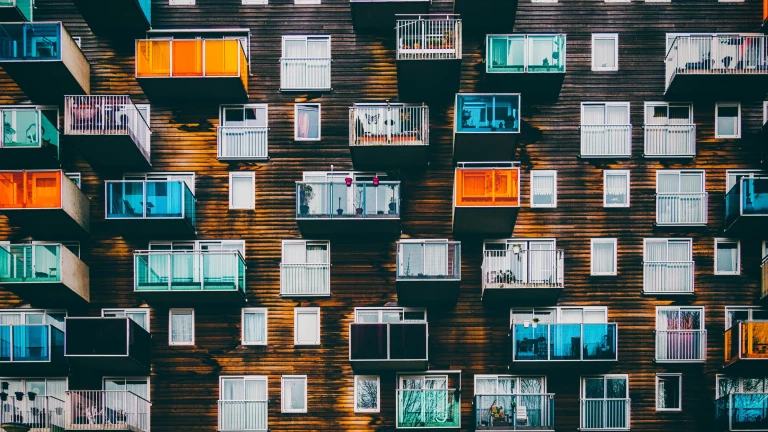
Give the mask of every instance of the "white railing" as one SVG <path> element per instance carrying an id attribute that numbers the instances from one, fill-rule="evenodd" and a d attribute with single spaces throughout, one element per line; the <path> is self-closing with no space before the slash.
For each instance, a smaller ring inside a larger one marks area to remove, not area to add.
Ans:
<path id="1" fill-rule="evenodd" d="M 580 430 L 628 430 L 630 426 L 630 398 L 612 398 L 610 399 L 581 399 L 580 403 L 581 407 L 580 426 Z"/>
<path id="2" fill-rule="evenodd" d="M 643 268 L 644 272 L 643 277 L 643 292 L 648 293 L 674 294 L 685 293 L 694 293 L 694 261 L 680 261 L 676 262 L 668 261 L 664 262 L 643 262 Z"/>
<path id="3" fill-rule="evenodd" d="M 300 264 L 287 264 L 281 263 L 280 268 L 281 272 L 280 293 L 283 296 L 326 296 L 330 295 L 330 264 L 326 263 Z"/>
<path id="4" fill-rule="evenodd" d="M 52 396 L 42 396 L 36 395 L 33 401 L 29 398 L 28 393 L 23 394 L 20 401 L 13 393 L 8 395 L 5 401 L 0 402 L 0 424 L 11 423 L 19 423 L 29 427 L 32 429 L 41 430 L 49 429 L 62 430 L 64 425 L 64 401 Z"/>
<path id="5" fill-rule="evenodd" d="M 524 288 L 528 287 L 543 288 L 552 288 L 563 287 L 564 280 L 563 263 L 564 250 L 528 250 L 522 249 L 516 253 L 512 250 L 485 250 L 482 267 L 483 281 L 483 288 Z"/>
<path id="6" fill-rule="evenodd" d="M 268 156 L 268 127 L 261 127 L 218 126 L 218 159 L 266 159 Z"/>
<path id="7" fill-rule="evenodd" d="M 384 104 L 356 105 L 350 108 L 349 125 L 349 140 L 350 146 L 403 145 L 429 145 L 429 108 L 423 105 Z"/>
<path id="8" fill-rule="evenodd" d="M 150 131 L 149 122 L 128 96 L 109 95 L 111 96 L 65 96 L 65 134 L 72 135 L 128 135 L 149 160 L 150 152 Z"/>
<path id="9" fill-rule="evenodd" d="M 706 360 L 706 330 L 656 330 L 656 361 L 702 361 Z"/>
<path id="10" fill-rule="evenodd" d="M 406 15 L 399 15 L 396 26 L 397 48 L 397 60 L 462 59 L 462 24 L 460 19 L 453 15 L 415 15 L 410 18 Z"/>
<path id="11" fill-rule="evenodd" d="M 581 157 L 627 157 L 631 156 L 632 146 L 632 125 L 581 125 Z"/>
<path id="12" fill-rule="evenodd" d="M 757 74 L 768 74 L 768 37 L 764 36 L 714 35 L 710 36 L 679 36 L 674 39 L 666 55 L 666 88 L 669 88 L 676 75 L 691 74 L 732 74 L 736 75 Z"/>
<path id="13" fill-rule="evenodd" d="M 707 193 L 656 193 L 656 223 L 659 225 L 705 225 L 707 222 Z"/>
<path id="14" fill-rule="evenodd" d="M 148 432 L 150 428 L 150 403 L 145 399 L 129 391 L 85 390 L 81 391 L 67 391 L 65 430 L 124 430 L 129 429 L 136 432 Z"/>
<path id="15" fill-rule="evenodd" d="M 268 431 L 268 408 L 267 401 L 218 400 L 219 413 L 218 420 L 218 431 Z"/>
<path id="16" fill-rule="evenodd" d="M 696 154 L 696 126 L 693 124 L 681 124 L 677 125 L 646 125 L 644 128 L 644 155 L 665 157 L 674 156 L 694 157 Z"/>
<path id="17" fill-rule="evenodd" d="M 331 58 L 281 58 L 281 90 L 327 90 L 331 88 Z"/>

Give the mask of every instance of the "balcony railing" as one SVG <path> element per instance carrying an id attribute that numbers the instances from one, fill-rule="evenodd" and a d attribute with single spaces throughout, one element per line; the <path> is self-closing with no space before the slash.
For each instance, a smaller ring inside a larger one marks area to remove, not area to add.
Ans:
<path id="1" fill-rule="evenodd" d="M 350 108 L 349 123 L 349 140 L 350 146 L 415 145 L 429 145 L 429 110 L 427 106 L 423 105 L 395 104 L 357 104 Z"/>
<path id="2" fill-rule="evenodd" d="M 517 252 L 510 250 L 485 250 L 482 268 L 483 280 L 483 289 L 488 288 L 562 288 L 564 284 L 563 268 L 564 250 L 530 250 L 522 249 Z"/>
<path id="3" fill-rule="evenodd" d="M 455 201 L 455 207 L 519 207 L 519 168 L 456 168 Z"/>
<path id="4" fill-rule="evenodd" d="M 706 351 L 707 347 L 706 330 L 656 330 L 656 361 L 661 362 L 698 362 L 706 360 Z"/>
<path id="5" fill-rule="evenodd" d="M 268 127 L 240 126 L 218 126 L 218 159 L 224 160 L 231 159 L 237 160 L 246 159 L 264 159 L 268 158 Z"/>
<path id="6" fill-rule="evenodd" d="M 93 369 L 103 370 L 107 368 L 110 372 L 127 371 L 145 373 L 149 367 L 151 338 L 149 332 L 130 318 L 117 317 L 83 318 L 67 317 L 66 323 L 65 355 L 71 363 L 80 363 Z"/>
<path id="7" fill-rule="evenodd" d="M 667 261 L 665 262 L 643 262 L 643 268 L 644 272 L 643 279 L 643 293 L 672 294 L 690 294 L 694 293 L 694 261 L 679 261 L 677 262 Z"/>
<path id="8" fill-rule="evenodd" d="M 487 35 L 486 44 L 487 55 L 486 60 L 486 72 L 491 73 L 563 73 L 566 69 L 566 35 L 562 34 L 542 35 L 535 35 L 517 34 L 515 35 Z"/>
<path id="9" fill-rule="evenodd" d="M 268 401 L 218 400 L 218 407 L 219 411 L 218 418 L 218 430 L 230 432 L 251 431 L 268 431 Z"/>
<path id="10" fill-rule="evenodd" d="M 708 193 L 656 193 L 656 225 L 707 225 L 707 220 L 708 198 Z"/>
<path id="11" fill-rule="evenodd" d="M 119 180 L 115 181 L 106 181 L 106 219 L 186 219 L 191 226 L 195 226 L 195 199 L 185 181 L 164 181 Z"/>
<path id="12" fill-rule="evenodd" d="M 148 432 L 150 428 L 150 403 L 145 399 L 129 391 L 87 390 L 67 391 L 65 430 L 129 430 L 137 432 Z"/>
<path id="13" fill-rule="evenodd" d="M 726 365 L 736 360 L 768 360 L 768 321 L 740 321 L 733 324 L 731 328 L 727 329 L 724 334 L 725 359 Z"/>
<path id="14" fill-rule="evenodd" d="M 32 401 L 27 394 L 23 394 L 21 400 L 17 399 L 14 394 L 10 394 L 6 400 L 0 402 L 0 424 L 17 423 L 29 427 L 29 429 L 42 432 L 45 431 L 60 431 L 64 430 L 64 423 L 65 417 L 64 412 L 65 402 L 62 400 L 53 396 L 48 396 L 36 395 Z"/>
<path id="15" fill-rule="evenodd" d="M 16 8 L 25 21 L 33 21 L 33 0 L 0 0 L 0 8 Z"/>
<path id="16" fill-rule="evenodd" d="M 331 58 L 281 58 L 281 90 L 327 90 L 331 89 Z"/>
<path id="17" fill-rule="evenodd" d="M 63 361 L 64 357 L 64 333 L 59 329 L 50 325 L 40 324 L 20 324 L 16 325 L 0 325 L 0 362 L 40 362 Z"/>
<path id="18" fill-rule="evenodd" d="M 587 125 L 583 124 L 580 126 L 581 132 L 581 157 L 630 157 L 632 152 L 632 125 Z"/>
<path id="19" fill-rule="evenodd" d="M 424 60 L 447 59 L 462 59 L 462 24 L 460 19 L 453 15 L 398 15 L 396 26 L 397 50 L 397 60 Z"/>
<path id="20" fill-rule="evenodd" d="M 513 361 L 617 361 L 617 327 L 616 323 L 594 324 L 543 324 L 530 323 L 513 325 Z"/>
<path id="21" fill-rule="evenodd" d="M 759 393 L 731 393 L 722 396 L 716 400 L 715 409 L 715 422 L 716 430 L 721 431 L 763 431 L 768 430 L 768 424 L 765 419 L 768 418 L 768 393 L 763 392 Z"/>
<path id="22" fill-rule="evenodd" d="M 730 227 L 739 217 L 768 216 L 768 177 L 744 177 L 739 180 L 726 195 L 726 229 Z"/>
<path id="23" fill-rule="evenodd" d="M 475 430 L 554 430 L 555 408 L 554 394 L 484 394 L 475 396 L 474 410 L 475 414 Z"/>
<path id="24" fill-rule="evenodd" d="M 669 125 L 644 125 L 644 155 L 656 157 L 694 157 L 696 154 L 696 127 L 693 123 Z"/>
<path id="25" fill-rule="evenodd" d="M 455 122 L 454 129 L 455 133 L 465 133 L 470 134 L 487 133 L 496 134 L 513 133 L 520 133 L 520 124 L 521 114 L 520 105 L 520 94 L 476 94 L 460 93 L 456 95 L 455 112 Z"/>
<path id="26" fill-rule="evenodd" d="M 397 263 L 396 267 L 397 281 L 412 280 L 461 280 L 461 259 L 460 242 L 397 242 Z"/>
<path id="27" fill-rule="evenodd" d="M 342 219 L 357 218 L 380 219 L 398 219 L 400 215 L 400 181 L 379 181 L 377 187 L 373 182 L 361 181 L 354 181 L 348 186 L 342 182 L 296 182 L 296 218 Z"/>
<path id="28" fill-rule="evenodd" d="M 0 209 L 54 209 L 62 207 L 62 171 L 6 171 L 0 173 Z"/>
<path id="29" fill-rule="evenodd" d="M 768 38 L 764 36 L 716 35 L 704 36 L 679 36 L 674 39 L 666 55 L 666 88 L 668 88 L 677 75 L 709 74 L 726 75 L 739 75 L 768 74 Z"/>
<path id="30" fill-rule="evenodd" d="M 328 263 L 316 263 L 292 264 L 280 263 L 280 292 L 281 296 L 328 296 L 331 294 L 330 287 L 330 269 L 331 265 Z"/>
<path id="31" fill-rule="evenodd" d="M 9 245 L 0 245 L 0 283 L 49 283 L 62 282 L 62 244 L 11 244 Z"/>
<path id="32" fill-rule="evenodd" d="M 0 113 L 4 126 L 4 132 L 0 137 L 0 149 L 5 148 L 35 148 L 51 146 L 59 148 L 59 131 L 56 125 L 54 125 L 43 110 L 37 109 L 0 108 Z M 49 114 L 56 120 L 58 115 L 56 110 L 49 110 Z"/>
<path id="33" fill-rule="evenodd" d="M 397 389 L 397 415 L 396 428 L 460 428 L 460 394 L 454 389 Z"/>
<path id="34" fill-rule="evenodd" d="M 391 323 L 350 323 L 350 361 L 400 361 L 404 360 L 423 361 L 428 360 L 428 324 L 424 322 L 395 322 Z"/>
<path id="35" fill-rule="evenodd" d="M 631 402 L 629 398 L 619 398 L 593 399 L 587 398 L 580 400 L 580 430 L 629 430 L 630 426 L 630 410 Z"/>
<path id="36" fill-rule="evenodd" d="M 226 250 L 188 251 L 179 250 L 175 251 L 138 251 L 134 254 L 135 262 L 135 292 L 159 292 L 163 291 L 174 292 L 205 291 L 237 291 L 245 293 L 245 261 L 239 251 L 233 250 Z"/>

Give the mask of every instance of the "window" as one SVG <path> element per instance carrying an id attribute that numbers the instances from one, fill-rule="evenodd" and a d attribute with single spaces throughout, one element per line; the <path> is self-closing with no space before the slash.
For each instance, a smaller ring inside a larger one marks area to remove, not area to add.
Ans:
<path id="1" fill-rule="evenodd" d="M 630 207 L 630 172 L 627 170 L 604 170 L 604 207 Z"/>
<path id="2" fill-rule="evenodd" d="M 66 393 L 68 386 L 67 378 L 30 378 L 0 377 L 0 381 L 8 384 L 8 389 L 1 390 L 9 395 L 13 395 L 17 392 L 33 392 L 40 398 L 48 396 L 54 397 L 62 401 L 66 400 Z M 9 419 L 13 416 L 9 414 L 14 409 L 12 400 L 13 396 L 10 396 L 8 402 L 0 403 L 0 407 L 4 406 L 7 414 L 5 418 Z M 38 403 L 29 405 L 47 404 L 48 400 Z M 38 418 L 34 413 L 32 418 Z M 51 405 L 54 405 L 54 401 L 51 401 Z M 45 415 L 41 413 L 41 416 Z"/>
<path id="3" fill-rule="evenodd" d="M 231 172 L 229 175 L 229 209 L 255 209 L 255 173 L 251 172 Z"/>
<path id="4" fill-rule="evenodd" d="M 644 253 L 643 266 L 644 270 L 643 281 L 643 291 L 647 293 L 684 294 L 694 292 L 694 282 L 693 278 L 694 264 L 692 254 L 692 240 L 688 238 L 646 238 L 643 243 Z"/>
<path id="5" fill-rule="evenodd" d="M 355 323 L 369 323 L 414 322 L 426 322 L 426 310 L 417 308 L 403 308 L 392 307 L 388 308 L 355 308 Z"/>
<path id="6" fill-rule="evenodd" d="M 225 105 L 220 108 L 220 123 L 218 139 L 218 159 L 233 160 L 268 159 L 268 104 L 249 104 L 247 105 Z"/>
<path id="7" fill-rule="evenodd" d="M 592 71 L 618 71 L 618 34 L 592 34 Z"/>
<path id="8" fill-rule="evenodd" d="M 282 244 L 281 279 L 281 296 L 330 296 L 330 242 L 323 241 L 285 240 Z"/>
<path id="9" fill-rule="evenodd" d="M 511 239 L 488 241 L 484 243 L 483 284 L 485 288 L 503 288 L 510 285 L 517 286 L 525 285 L 532 286 L 559 286 L 563 284 L 564 276 L 562 251 L 557 249 L 555 239 L 512 238 Z"/>
<path id="10" fill-rule="evenodd" d="M 295 104 L 295 140 L 300 141 L 319 141 L 321 138 L 321 105 L 316 103 L 303 103 L 299 104 Z"/>
<path id="11" fill-rule="evenodd" d="M 185 185 L 189 188 L 190 192 L 194 195 L 195 191 L 195 173 L 176 172 L 172 173 L 164 172 L 153 172 L 151 173 L 127 173 L 123 175 L 123 180 L 152 181 L 183 181 Z"/>
<path id="12" fill-rule="evenodd" d="M 493 406 L 501 406 L 504 413 L 514 413 L 517 406 L 523 406 L 530 407 L 526 414 L 530 416 L 531 412 L 541 407 L 551 406 L 553 401 L 546 391 L 546 377 L 542 376 L 479 375 L 475 375 L 475 407 L 477 412 L 490 413 Z M 534 418 L 528 416 L 528 427 L 547 429 L 552 429 L 552 415 L 543 411 Z"/>
<path id="13" fill-rule="evenodd" d="M 580 417 L 581 429 L 606 429 L 610 430 L 623 429 L 629 429 L 630 419 L 630 406 L 627 375 L 606 375 L 604 376 L 582 377 L 581 396 L 582 400 Z M 611 412 L 607 416 L 606 412 Z"/>
<path id="14" fill-rule="evenodd" d="M 227 431 L 246 430 L 262 430 L 267 423 L 268 381 L 266 376 L 221 376 L 219 380 L 220 384 L 219 409 L 219 430 Z"/>
<path id="15" fill-rule="evenodd" d="M 702 361 L 706 360 L 706 345 L 704 311 L 704 307 L 690 307 L 664 306 L 656 308 L 656 355 L 655 360 L 661 362 L 683 362 Z"/>
<path id="16" fill-rule="evenodd" d="M 356 375 L 354 378 L 354 389 L 355 411 L 359 413 L 368 412 L 380 412 L 380 376 L 366 376 Z"/>
<path id="17" fill-rule="evenodd" d="M 716 120 L 715 125 L 715 138 L 741 138 L 741 108 L 740 103 L 716 103 L 715 112 L 715 116 Z"/>
<path id="18" fill-rule="evenodd" d="M 281 76 L 281 90 L 326 90 L 331 88 L 331 36 L 295 36 L 283 36 L 282 41 Z"/>
<path id="19" fill-rule="evenodd" d="M 707 195 L 705 191 L 705 172 L 701 170 L 657 170 L 656 199 L 657 204 L 656 213 L 656 223 L 660 225 L 705 225 L 707 221 Z"/>
<path id="20" fill-rule="evenodd" d="M 266 5 L 268 4 L 268 0 L 242 0 L 242 4 L 245 5 Z"/>
<path id="21" fill-rule="evenodd" d="M 531 207 L 544 207 L 553 208 L 557 206 L 557 173 L 553 170 L 531 170 Z"/>
<path id="22" fill-rule="evenodd" d="M 646 102 L 645 107 L 644 148 L 644 156 L 656 156 L 660 157 L 675 156 L 695 156 L 695 133 L 696 129 L 693 119 L 693 110 L 691 104 L 687 104 L 659 102 Z"/>
<path id="23" fill-rule="evenodd" d="M 740 275 L 740 243 L 738 240 L 734 240 L 718 238 L 719 239 L 715 239 L 715 275 Z"/>
<path id="24" fill-rule="evenodd" d="M 682 383 L 682 374 L 656 374 L 656 411 L 682 411 L 681 403 L 682 397 L 681 393 Z"/>
<path id="25" fill-rule="evenodd" d="M 131 309 L 102 309 L 102 317 L 128 317 L 138 324 L 145 330 L 148 332 L 150 331 L 149 320 L 150 319 L 149 310 L 145 308 L 135 308 Z"/>
<path id="26" fill-rule="evenodd" d="M 169 0 L 169 4 L 172 5 L 195 5 L 195 0 Z"/>
<path id="27" fill-rule="evenodd" d="M 294 0 L 294 3 L 297 4 L 305 4 L 310 5 L 317 4 L 321 4 L 321 0 Z"/>
<path id="28" fill-rule="evenodd" d="M 27 309 L 23 310 L 17 309 L 12 309 L 8 310 L 0 310 L 0 325 L 35 324 L 43 324 L 50 325 L 63 331 L 65 322 L 66 312 L 57 310 L 35 310 Z M 41 340 L 40 345 L 45 343 Z"/>
<path id="29" fill-rule="evenodd" d="M 743 307 L 726 307 L 725 310 L 726 313 L 725 324 L 726 331 L 738 322 L 755 321 L 763 321 L 768 320 L 768 311 L 765 310 L 759 307 L 754 307 L 747 306 Z"/>
<path id="30" fill-rule="evenodd" d="M 741 179 L 745 177 L 757 177 L 764 176 L 768 175 L 765 171 L 753 170 L 726 170 L 726 188 L 725 193 L 729 192 L 739 181 Z"/>
<path id="31" fill-rule="evenodd" d="M 763 104 L 763 115 L 762 120 L 763 124 L 767 123 L 768 121 L 768 101 L 764 101 Z"/>
<path id="32" fill-rule="evenodd" d="M 296 376 L 290 375 L 281 377 L 281 390 L 282 412 L 285 413 L 307 413 L 307 376 Z"/>
<path id="33" fill-rule="evenodd" d="M 241 335 L 242 345 L 267 345 L 267 308 L 242 308 L 241 325 L 242 329 Z"/>
<path id="34" fill-rule="evenodd" d="M 630 102 L 587 102 L 581 104 L 581 157 L 603 157 L 607 156 L 622 157 L 631 157 L 632 147 L 630 116 Z"/>
<path id="35" fill-rule="evenodd" d="M 561 323 L 576 324 L 587 323 L 585 324 L 607 323 L 608 312 L 606 307 L 595 306 L 593 307 L 566 307 L 544 308 L 522 309 L 517 308 L 510 310 L 510 324 L 530 324 L 535 317 L 540 320 L 539 324 Z"/>
<path id="36" fill-rule="evenodd" d="M 150 400 L 150 391 L 149 378 L 133 377 L 129 378 L 123 377 L 109 377 L 103 379 L 103 389 L 107 391 L 128 391 L 148 401 Z M 98 405 L 98 402 L 93 401 L 93 405 Z"/>
<path id="37" fill-rule="evenodd" d="M 723 376 L 717 375 L 717 384 L 716 395 L 718 399 L 729 394 L 757 394 L 756 399 L 760 400 L 759 398 L 768 391 L 768 377 L 764 377 L 757 376 L 752 378 Z M 750 399 L 744 398 L 744 407 L 751 406 Z M 759 417 L 754 420 L 748 417 L 744 417 L 747 422 L 758 421 Z"/>
<path id="38" fill-rule="evenodd" d="M 320 345 L 320 308 L 312 307 L 298 307 L 294 309 L 294 345 Z"/>
<path id="39" fill-rule="evenodd" d="M 617 275 L 617 238 L 602 238 L 600 239 L 591 239 L 591 275 L 596 276 L 612 276 Z"/>
<path id="40" fill-rule="evenodd" d="M 169 345 L 194 345 L 194 309 L 169 309 Z"/>

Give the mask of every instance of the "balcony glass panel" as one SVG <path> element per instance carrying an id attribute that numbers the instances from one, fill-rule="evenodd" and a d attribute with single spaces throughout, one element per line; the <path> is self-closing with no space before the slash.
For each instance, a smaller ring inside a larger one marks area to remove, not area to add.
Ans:
<path id="1" fill-rule="evenodd" d="M 0 62 L 7 61 L 50 61 L 61 60 L 61 23 L 5 23 L 0 25 Z"/>
<path id="2" fill-rule="evenodd" d="M 517 324 L 513 326 L 514 347 L 514 361 L 580 361 L 603 360 L 616 360 L 617 356 L 616 345 L 616 324 L 611 323 L 601 324 L 539 324 L 535 326 L 531 324 Z"/>
<path id="3" fill-rule="evenodd" d="M 0 0 L 0 8 L 9 7 L 16 7 L 23 17 L 25 21 L 32 21 L 33 13 L 33 0 Z"/>
<path id="4" fill-rule="evenodd" d="M 397 389 L 397 428 L 458 428 L 460 423 L 460 415 L 459 396 L 454 389 Z"/>
<path id="5" fill-rule="evenodd" d="M 427 323 L 353 323 L 350 327 L 351 351 L 350 360 L 427 360 Z"/>
<path id="6" fill-rule="evenodd" d="M 746 177 L 739 180 L 726 195 L 726 226 L 728 227 L 741 216 L 768 215 L 768 178 L 754 178 Z"/>
<path id="7" fill-rule="evenodd" d="M 565 72 L 565 35 L 487 35 L 487 72 L 516 73 L 528 72 L 532 73 Z"/>
<path id="8" fill-rule="evenodd" d="M 768 359 L 768 321 L 748 321 L 746 322 L 737 322 L 725 332 L 725 359 L 727 363 L 737 359 Z"/>
<path id="9" fill-rule="evenodd" d="M 0 325 L 0 362 L 49 362 L 53 358 L 60 358 L 63 352 L 64 334 L 61 330 L 49 325 L 37 324 L 28 324 L 24 325 Z"/>
<path id="10" fill-rule="evenodd" d="M 397 251 L 397 280 L 411 280 L 460 279 L 460 243 L 456 242 L 399 242 Z"/>
<path id="11" fill-rule="evenodd" d="M 747 431 L 768 430 L 768 393 L 734 393 L 725 395 L 716 400 L 715 415 L 715 419 L 717 430 L 728 431 Z"/>
<path id="12" fill-rule="evenodd" d="M 46 209 L 61 208 L 61 171 L 7 171 L 0 173 L 0 209 Z"/>
<path id="13" fill-rule="evenodd" d="M 0 245 L 0 283 L 29 283 L 60 282 L 62 273 L 61 262 L 61 244 L 41 244 L 37 245 L 27 244 L 12 244 L 10 245 Z"/>
<path id="14" fill-rule="evenodd" d="M 57 110 L 41 110 L 19 109 L 8 108 L 0 110 L 4 126 L 4 132 L 0 141 L 0 148 L 34 148 L 46 146 L 53 146 L 58 148 L 59 144 L 59 132 L 52 121 L 48 118 L 57 119 Z"/>
<path id="15" fill-rule="evenodd" d="M 368 218 L 373 219 L 400 218 L 400 182 L 386 181 L 381 181 L 378 186 L 374 186 L 373 182 L 353 181 L 349 187 L 343 182 L 297 182 L 297 218 Z"/>
<path id="16" fill-rule="evenodd" d="M 519 207 L 519 169 L 488 169 L 456 169 L 456 192 L 455 203 L 456 207 L 464 206 L 471 207 Z"/>
<path id="17" fill-rule="evenodd" d="M 543 394 L 528 393 L 524 394 L 484 394 L 475 396 L 475 417 L 476 421 L 475 430 L 554 430 L 555 407 L 554 394 Z"/>
<path id="18" fill-rule="evenodd" d="M 188 186 L 182 181 L 155 181 L 126 180 L 122 181 L 106 181 L 107 193 L 106 197 L 107 205 L 107 219 L 158 219 L 167 218 L 174 219 L 185 218 L 193 227 L 195 222 L 194 198 Z"/>
<path id="19" fill-rule="evenodd" d="M 469 133 L 520 133 L 520 98 L 518 94 L 501 95 L 487 94 L 458 94 L 456 99 L 455 120 L 455 131 Z"/>
<path id="20" fill-rule="evenodd" d="M 140 251 L 135 254 L 135 291 L 238 291 L 245 292 L 245 261 L 238 251 Z"/>

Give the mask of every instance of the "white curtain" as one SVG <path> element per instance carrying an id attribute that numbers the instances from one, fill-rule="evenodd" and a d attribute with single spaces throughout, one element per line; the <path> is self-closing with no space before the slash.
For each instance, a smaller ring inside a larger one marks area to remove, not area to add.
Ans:
<path id="1" fill-rule="evenodd" d="M 593 248 L 592 255 L 593 271 L 596 273 L 615 273 L 614 262 L 615 251 L 613 242 L 593 242 Z"/>
<path id="2" fill-rule="evenodd" d="M 192 312 L 190 311 L 172 311 L 171 320 L 171 341 L 175 343 L 191 343 L 193 339 L 193 328 L 194 324 Z"/>
<path id="3" fill-rule="evenodd" d="M 595 38 L 593 49 L 594 66 L 601 68 L 615 68 L 616 64 L 615 47 L 616 49 L 616 40 L 612 38 Z"/>
<path id="4" fill-rule="evenodd" d="M 591 104 L 593 105 L 585 105 L 583 109 L 583 113 L 582 124 L 587 125 L 600 125 L 605 124 L 605 106 L 603 105 Z"/>
<path id="5" fill-rule="evenodd" d="M 529 40 L 529 65 L 536 66 L 543 66 L 545 58 L 547 60 L 547 64 L 551 66 L 553 64 L 552 53 L 554 51 L 553 44 L 554 41 L 552 37 L 530 37 Z"/>
<path id="6" fill-rule="evenodd" d="M 522 66 L 524 65 L 524 58 L 525 54 L 524 49 L 524 38 L 510 38 L 508 46 L 507 65 Z"/>
<path id="7" fill-rule="evenodd" d="M 238 209 L 249 209 L 253 207 L 254 200 L 253 177 L 249 176 L 232 176 L 232 191 L 231 193 L 232 207 Z"/>
<path id="8" fill-rule="evenodd" d="M 302 379 L 285 379 L 283 384 L 285 393 L 284 396 L 285 398 L 283 402 L 285 408 L 291 410 L 302 410 L 306 409 L 305 403 L 306 391 L 306 381 Z"/>
<path id="9" fill-rule="evenodd" d="M 626 173 L 617 174 L 607 173 L 605 177 L 606 199 L 606 203 L 614 205 L 624 205 L 627 203 L 628 177 Z"/>
<path id="10" fill-rule="evenodd" d="M 244 312 L 243 337 L 245 343 L 264 343 L 266 340 L 266 312 Z"/>
<path id="11" fill-rule="evenodd" d="M 428 242 L 424 244 L 424 274 L 430 276 L 436 276 L 447 275 L 448 259 L 448 245 L 444 243 L 432 243 Z"/>
<path id="12" fill-rule="evenodd" d="M 555 177 L 554 173 L 538 173 L 534 172 L 532 184 L 533 200 L 533 205 L 554 205 L 555 183 Z"/>

